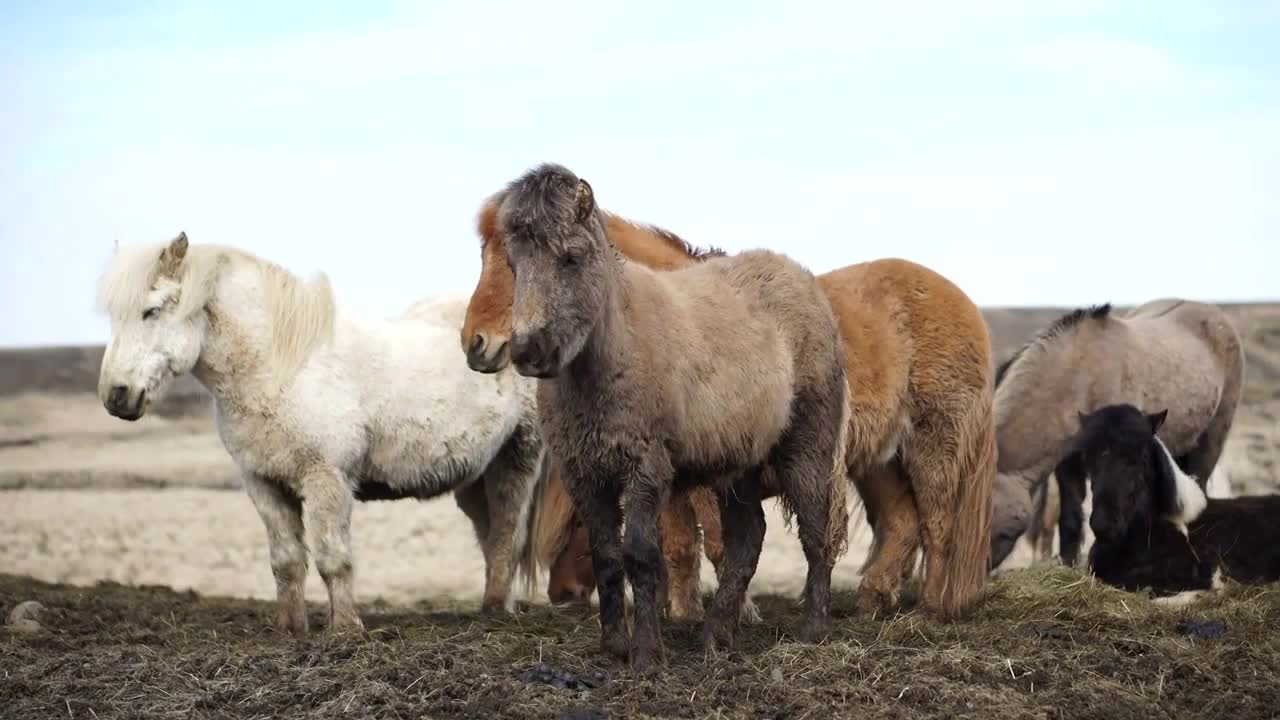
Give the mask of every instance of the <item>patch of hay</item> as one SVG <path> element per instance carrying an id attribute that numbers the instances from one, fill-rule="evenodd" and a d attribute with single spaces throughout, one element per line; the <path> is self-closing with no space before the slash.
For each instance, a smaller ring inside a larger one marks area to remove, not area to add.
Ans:
<path id="1" fill-rule="evenodd" d="M 311 607 L 312 634 L 300 640 L 269 630 L 270 604 L 108 583 L 81 589 L 0 574 L 0 612 L 32 599 L 45 605 L 46 633 L 0 635 L 0 706 L 12 717 L 405 717 L 553 718 L 558 717 L 756 717 L 821 718 L 834 716 L 1037 718 L 1264 717 L 1280 706 L 1280 640 L 1274 631 L 1280 603 L 1275 587 L 1230 587 L 1218 598 L 1176 610 L 1154 605 L 1146 598 L 1099 585 L 1078 571 L 1046 566 L 1008 572 L 990 584 L 986 599 L 968 618 L 946 623 L 909 611 L 876 620 L 849 618 L 854 595 L 837 594 L 835 635 L 817 647 L 794 641 L 801 613 L 793 598 L 758 597 L 764 624 L 741 629 L 736 652 L 707 658 L 700 649 L 700 624 L 663 623 L 669 667 L 653 678 L 639 678 L 598 651 L 598 621 L 590 609 L 535 607 L 513 618 L 482 618 L 471 608 L 363 606 L 368 633 L 362 637 L 328 637 L 321 630 L 324 607 Z M 543 662 L 550 677 L 608 675 L 596 689 L 561 688 L 516 676 Z M 1178 627 L 1185 620 L 1222 620 L 1227 632 L 1212 640 L 1194 640 Z"/>

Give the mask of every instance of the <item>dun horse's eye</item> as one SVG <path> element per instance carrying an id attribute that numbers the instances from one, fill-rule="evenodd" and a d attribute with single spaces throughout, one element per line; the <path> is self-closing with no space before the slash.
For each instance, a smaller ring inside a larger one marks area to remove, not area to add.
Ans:
<path id="1" fill-rule="evenodd" d="M 566 267 L 576 267 L 579 263 L 578 255 L 571 253 L 567 253 L 562 258 L 562 264 Z"/>
<path id="2" fill-rule="evenodd" d="M 142 320 L 149 320 L 155 317 L 159 313 L 159 308 L 155 307 L 145 309 L 142 315 Z"/>

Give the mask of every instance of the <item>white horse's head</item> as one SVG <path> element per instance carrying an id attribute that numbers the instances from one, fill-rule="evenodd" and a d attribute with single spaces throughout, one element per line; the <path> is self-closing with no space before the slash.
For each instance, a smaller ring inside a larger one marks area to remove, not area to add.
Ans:
<path id="1" fill-rule="evenodd" d="M 111 415 L 131 421 L 141 418 L 155 395 L 169 380 L 192 370 L 200 357 L 208 326 L 206 314 L 202 311 L 209 294 L 207 273 L 193 272 L 188 257 L 188 240 L 184 231 L 167 244 L 128 248 L 117 247 L 99 288 L 99 305 L 111 316 L 112 336 L 102 361 L 98 389 L 100 399 Z"/>

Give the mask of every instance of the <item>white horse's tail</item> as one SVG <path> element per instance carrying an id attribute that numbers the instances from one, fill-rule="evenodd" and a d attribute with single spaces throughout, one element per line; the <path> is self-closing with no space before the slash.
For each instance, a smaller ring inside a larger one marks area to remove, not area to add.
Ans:
<path id="1" fill-rule="evenodd" d="M 529 494 L 523 513 L 523 530 L 518 533 L 517 544 L 513 551 L 513 557 L 517 559 L 519 572 L 527 597 L 536 597 L 538 581 L 544 564 L 537 535 L 541 512 L 542 501 L 547 491 L 547 487 L 550 480 L 552 462 L 549 449 L 543 455 L 536 481 Z"/>

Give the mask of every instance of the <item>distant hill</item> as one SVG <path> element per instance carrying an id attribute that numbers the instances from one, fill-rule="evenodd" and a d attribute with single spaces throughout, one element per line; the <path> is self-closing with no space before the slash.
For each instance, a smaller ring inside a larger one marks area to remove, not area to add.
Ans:
<path id="1" fill-rule="evenodd" d="M 31 391 L 56 393 L 95 392 L 104 346 L 65 346 L 44 348 L 0 349 L 0 397 Z M 1280 398 L 1280 303 L 1222 304 L 1245 339 L 1247 359 L 1246 403 Z M 1038 331 L 1072 308 L 985 308 L 983 312 L 992 330 L 997 363 L 1006 358 Z M 203 395 L 203 389 L 189 377 L 179 382 L 169 394 L 169 399 L 187 405 L 193 395 Z"/>
<path id="2" fill-rule="evenodd" d="M 152 419 L 142 423 L 125 423 L 106 416 L 95 396 L 103 346 L 82 346 L 0 350 L 0 488 L 35 487 L 236 487 L 239 479 L 212 426 L 211 400 L 203 388 L 190 377 L 180 378 L 151 409 Z M 1238 411 L 1222 465 L 1236 494 L 1278 491 L 1280 487 L 1280 304 L 1224 305 L 1245 340 L 1248 365 L 1243 403 Z M 984 312 L 993 334 L 997 363 L 1070 308 L 987 308 Z"/>

